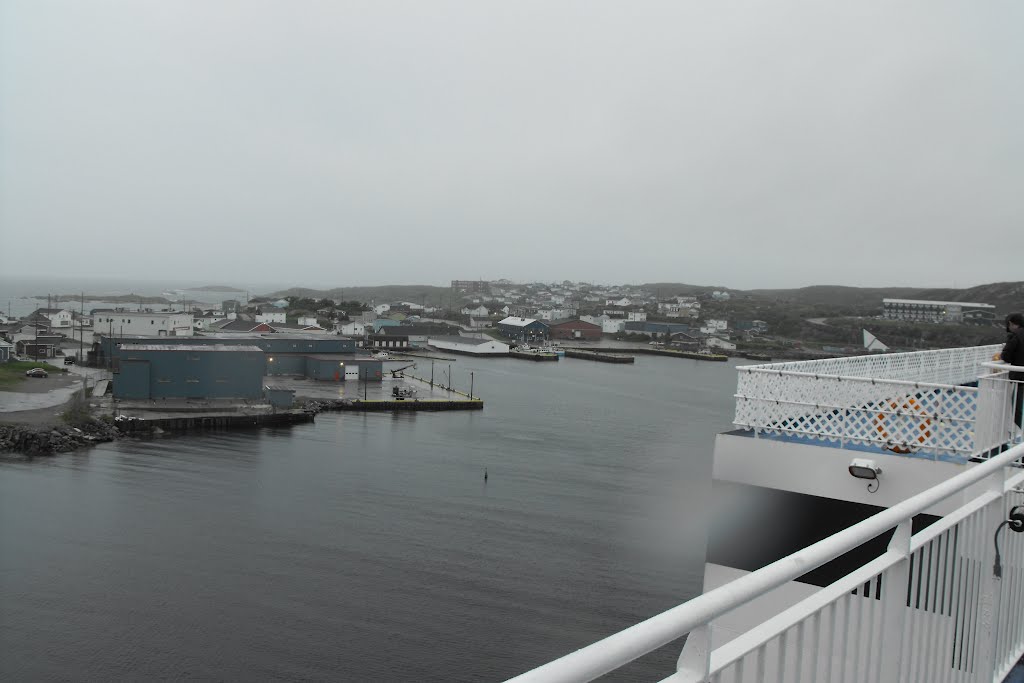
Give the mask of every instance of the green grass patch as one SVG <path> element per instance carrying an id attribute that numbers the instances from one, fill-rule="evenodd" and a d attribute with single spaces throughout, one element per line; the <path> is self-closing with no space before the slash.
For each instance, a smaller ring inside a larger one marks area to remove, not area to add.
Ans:
<path id="1" fill-rule="evenodd" d="M 33 368 L 40 367 L 50 373 L 60 373 L 65 372 L 65 370 L 42 361 L 38 362 L 32 361 L 11 361 L 6 363 L 0 363 L 0 387 L 9 387 L 19 384 L 22 380 L 26 380 L 25 372 Z"/>

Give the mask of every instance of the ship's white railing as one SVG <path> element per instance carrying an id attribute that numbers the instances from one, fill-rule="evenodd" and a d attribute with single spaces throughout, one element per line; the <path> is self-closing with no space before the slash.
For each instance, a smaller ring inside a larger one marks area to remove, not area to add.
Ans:
<path id="1" fill-rule="evenodd" d="M 675 672 L 664 683 L 796 681 L 912 681 L 1001 682 L 1024 650 L 1024 535 L 1002 528 L 999 537 L 999 576 L 995 576 L 996 552 L 994 536 L 1012 506 L 1024 504 L 1024 471 L 1011 465 L 1024 455 L 1024 445 L 1018 445 L 948 480 L 813 545 L 616 634 L 510 680 L 520 683 L 563 683 L 593 680 L 689 633 Z M 895 528 L 887 553 L 728 643 L 715 644 L 711 621 Z M 919 533 L 910 535 L 913 517 L 985 480 L 985 492 Z"/>
<path id="2" fill-rule="evenodd" d="M 840 445 L 869 444 L 889 448 L 898 452 L 917 452 L 926 454 L 972 456 L 990 447 L 986 438 L 976 438 L 979 409 L 996 406 L 990 396 L 982 399 L 979 386 L 973 386 L 987 370 L 983 367 L 999 349 L 998 345 L 807 361 L 738 367 L 735 425 L 753 429 L 756 435 L 786 435 Z M 1006 412 L 998 413 L 999 429 L 1005 428 Z M 994 411 L 984 419 L 997 419 Z M 987 425 L 997 431 L 996 424 Z"/>

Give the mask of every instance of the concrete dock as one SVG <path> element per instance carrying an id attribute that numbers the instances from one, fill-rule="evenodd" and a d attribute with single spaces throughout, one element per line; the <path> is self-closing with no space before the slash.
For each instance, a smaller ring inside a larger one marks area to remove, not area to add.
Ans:
<path id="1" fill-rule="evenodd" d="M 631 364 L 635 362 L 634 356 L 629 356 L 618 354 L 611 354 L 594 351 L 587 351 L 576 349 L 566 349 L 565 356 L 569 358 L 581 359 L 607 363 L 620 364 Z"/>
<path id="2" fill-rule="evenodd" d="M 655 355 L 669 357 L 709 361 L 725 362 L 729 358 L 724 355 L 666 349 L 644 348 L 630 348 L 598 347 L 590 349 L 581 349 L 584 350 L 608 354 L 632 354 Z"/>
<path id="3" fill-rule="evenodd" d="M 558 361 L 559 359 L 558 355 L 553 352 L 524 351 L 513 349 L 508 352 L 509 357 L 533 361 Z"/>
<path id="4" fill-rule="evenodd" d="M 121 415 L 114 422 L 123 434 L 148 434 L 160 430 L 168 432 L 182 432 L 283 426 L 311 422 L 315 419 L 312 413 L 302 410 L 290 410 L 277 412 L 256 414 L 233 413 L 213 414 L 206 413 L 184 414 L 179 416 L 145 417 Z"/>

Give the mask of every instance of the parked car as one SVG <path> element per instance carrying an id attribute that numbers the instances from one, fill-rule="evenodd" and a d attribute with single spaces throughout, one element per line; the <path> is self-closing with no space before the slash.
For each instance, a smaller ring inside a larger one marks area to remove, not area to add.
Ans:
<path id="1" fill-rule="evenodd" d="M 76 357 L 74 356 L 65 356 L 63 360 L 64 364 L 67 365 L 72 365 L 76 363 Z"/>
<path id="2" fill-rule="evenodd" d="M 35 377 L 44 378 L 48 377 L 48 373 L 42 368 L 33 368 L 25 372 L 27 377 Z"/>

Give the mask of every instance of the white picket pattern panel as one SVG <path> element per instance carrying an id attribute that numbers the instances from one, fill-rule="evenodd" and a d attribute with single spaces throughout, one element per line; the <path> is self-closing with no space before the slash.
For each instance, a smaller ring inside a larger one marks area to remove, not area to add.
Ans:
<path id="1" fill-rule="evenodd" d="M 999 351 L 998 345 L 919 352 L 829 359 L 739 367 L 734 424 L 768 435 L 789 435 L 797 438 L 843 444 L 850 443 L 871 444 L 900 451 L 934 455 L 972 455 L 981 449 L 975 438 L 979 401 L 979 386 L 967 386 L 989 371 L 982 367 Z"/>

